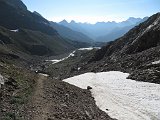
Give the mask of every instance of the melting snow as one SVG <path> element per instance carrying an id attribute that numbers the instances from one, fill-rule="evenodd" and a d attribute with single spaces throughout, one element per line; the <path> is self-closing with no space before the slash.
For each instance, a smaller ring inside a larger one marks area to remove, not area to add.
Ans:
<path id="1" fill-rule="evenodd" d="M 73 51 L 73 52 L 69 54 L 70 55 L 66 57 L 59 60 L 48 60 L 54 63 L 51 64 L 55 64 L 65 60 L 69 58 L 69 57 L 73 57 L 75 52 L 77 51 Z"/>
<path id="2" fill-rule="evenodd" d="M 15 29 L 17 30 L 9 30 L 12 32 L 19 32 L 19 29 Z"/>
<path id="3" fill-rule="evenodd" d="M 152 62 L 152 64 L 160 64 L 160 60 Z"/>
<path id="4" fill-rule="evenodd" d="M 100 47 L 92 47 L 88 48 L 81 48 L 77 50 L 91 50 L 96 49 L 100 49 Z"/>
<path id="5" fill-rule="evenodd" d="M 92 73 L 88 73 L 66 79 L 64 81 L 79 87 L 83 89 L 87 89 L 87 86 L 92 86 L 92 91 L 91 89 L 92 94 L 95 99 L 97 106 L 102 110 L 106 112 L 110 116 L 119 120 L 160 120 L 160 85 L 158 84 L 143 82 L 138 82 L 133 80 L 127 79 L 125 78 L 127 78 L 129 74 L 116 71 L 112 71 L 110 72 Z"/>
<path id="6" fill-rule="evenodd" d="M 71 57 L 75 56 L 75 54 L 76 50 L 74 51 L 73 52 L 69 54 L 70 55 L 66 57 L 58 60 L 57 59 L 51 60 L 47 60 L 45 61 L 49 61 L 54 62 L 51 64 L 55 64 L 65 60 Z M 84 51 L 82 50 L 87 50 L 100 49 L 99 47 L 92 47 L 88 48 L 81 48 L 77 50 Z"/>
<path id="7" fill-rule="evenodd" d="M 39 73 L 39 75 L 41 75 L 45 77 L 46 77 L 50 76 L 47 74 Z"/>

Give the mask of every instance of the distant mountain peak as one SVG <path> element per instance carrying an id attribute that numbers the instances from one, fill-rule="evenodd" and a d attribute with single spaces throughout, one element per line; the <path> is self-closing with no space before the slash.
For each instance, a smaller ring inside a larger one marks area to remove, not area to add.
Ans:
<path id="1" fill-rule="evenodd" d="M 58 23 L 63 24 L 68 24 L 68 23 L 65 19 L 60 22 Z"/>
<path id="2" fill-rule="evenodd" d="M 129 17 L 126 21 L 133 23 L 136 23 L 142 20 L 141 18 Z"/>
<path id="3" fill-rule="evenodd" d="M 74 24 L 77 23 L 73 20 L 69 23 L 73 24 L 74 22 Z"/>

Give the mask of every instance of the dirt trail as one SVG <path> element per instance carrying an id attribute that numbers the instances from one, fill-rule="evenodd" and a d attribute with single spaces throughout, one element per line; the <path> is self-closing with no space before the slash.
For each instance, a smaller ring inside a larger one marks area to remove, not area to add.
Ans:
<path id="1" fill-rule="evenodd" d="M 39 77 L 37 83 L 36 89 L 34 95 L 32 99 L 33 99 L 34 111 L 33 120 L 47 120 L 48 118 L 49 108 L 47 104 L 46 105 L 47 101 L 44 93 L 44 81 L 47 80 L 47 76 L 43 75 L 44 74 L 39 74 Z"/>

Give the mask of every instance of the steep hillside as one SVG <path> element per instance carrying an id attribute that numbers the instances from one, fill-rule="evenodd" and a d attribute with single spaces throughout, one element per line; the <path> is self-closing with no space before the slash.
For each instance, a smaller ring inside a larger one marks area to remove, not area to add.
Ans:
<path id="1" fill-rule="evenodd" d="M 49 26 L 49 22 L 45 19 L 44 18 L 32 13 L 31 12 L 27 10 L 26 6 L 20 1 L 22 0 L 11 0 L 12 2 L 8 1 L 10 0 L 4 1 L 6 0 L 0 0 L 0 19 L 0 25 L 7 28 L 13 30 L 11 29 L 16 29 L 23 28 L 38 31 L 40 31 L 47 34 L 51 35 L 55 35 L 57 34 L 56 30 L 55 30 Z"/>
<path id="2" fill-rule="evenodd" d="M 41 32 L 24 29 L 20 29 L 13 31 L 7 29 L 2 27 L 0 27 L 0 44 L 7 47 L 4 49 L 11 49 L 12 51 L 19 52 L 23 52 L 27 54 L 34 55 L 41 55 L 39 56 L 48 55 L 55 55 L 64 53 L 68 51 L 68 53 L 71 49 L 75 49 L 73 46 L 75 45 L 71 42 L 66 41 L 59 36 L 58 35 L 52 36 L 45 34 Z"/>
<path id="3" fill-rule="evenodd" d="M 36 12 L 31 13 L 33 12 L 28 11 L 26 6 L 25 6 L 21 0 L 0 0 L 0 27 L 1 25 L 0 30 L 1 44 L 7 44 L 8 47 L 4 49 L 12 49 L 17 51 L 15 52 L 24 52 L 31 55 L 41 55 L 39 56 L 48 55 L 55 55 L 65 53 L 70 51 L 78 47 L 78 48 L 82 46 L 89 46 L 89 45 L 82 42 L 82 43 L 78 41 L 74 42 L 74 40 L 69 39 L 61 37 L 58 33 L 54 28 L 50 26 L 50 22 L 43 18 L 40 14 Z"/>

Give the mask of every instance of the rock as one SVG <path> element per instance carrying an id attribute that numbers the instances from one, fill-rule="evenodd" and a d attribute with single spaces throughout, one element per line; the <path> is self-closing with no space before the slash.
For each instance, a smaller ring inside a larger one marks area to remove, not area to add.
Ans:
<path id="1" fill-rule="evenodd" d="M 0 111 L 5 112 L 7 111 L 7 110 L 5 108 Z"/>
<path id="2" fill-rule="evenodd" d="M 93 87 L 87 86 L 87 90 L 91 90 L 92 88 Z"/>
<path id="3" fill-rule="evenodd" d="M 6 80 L 5 83 L 6 84 L 10 86 L 13 86 L 15 88 L 19 87 L 18 86 L 16 81 L 12 78 L 8 78 L 7 82 Z"/>

